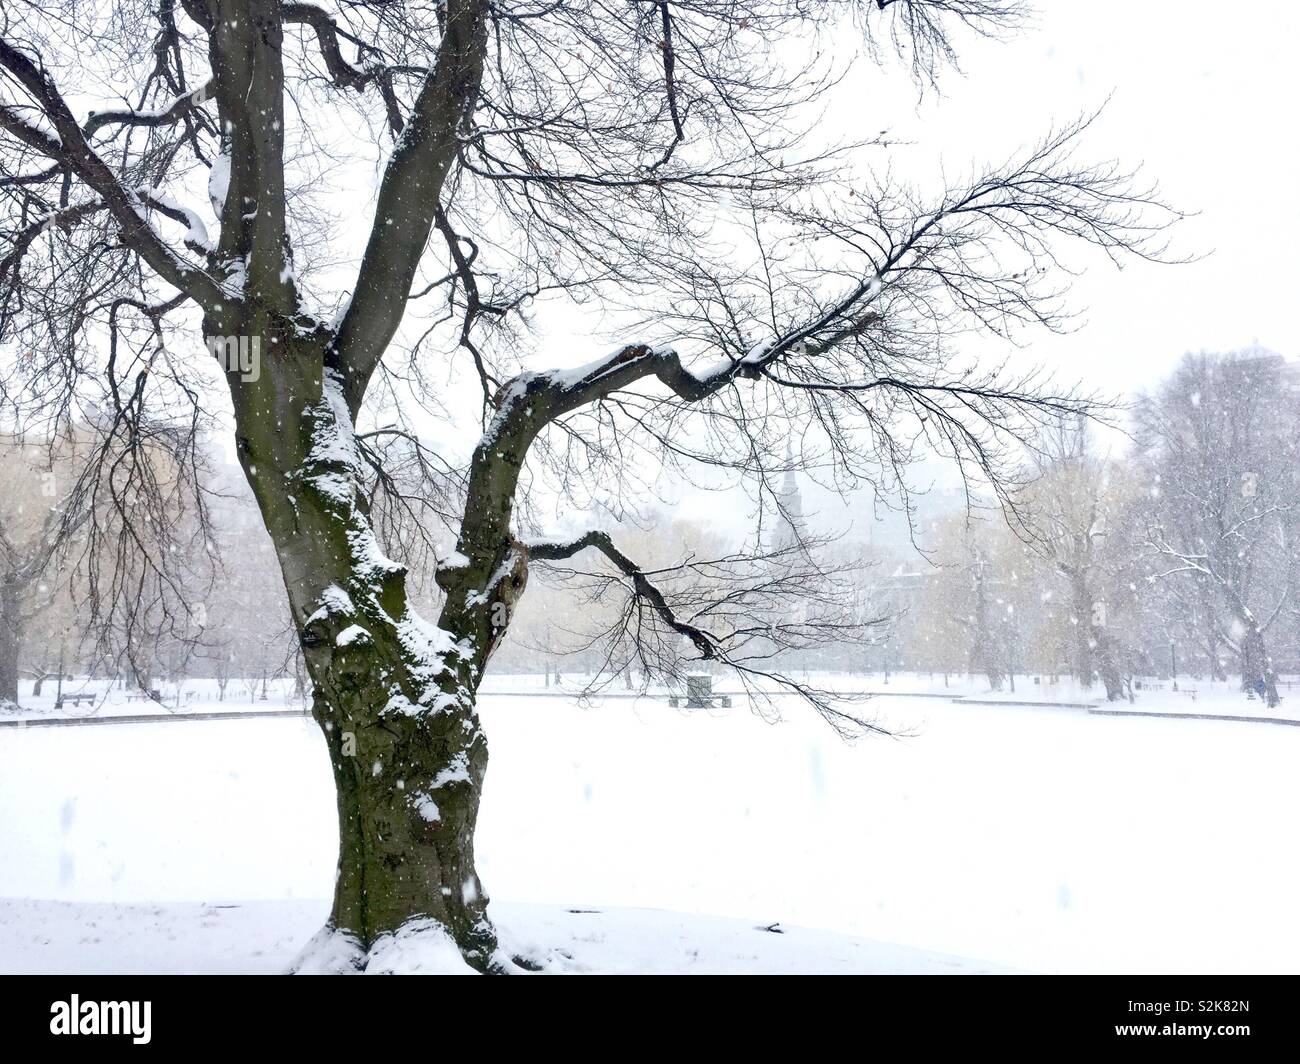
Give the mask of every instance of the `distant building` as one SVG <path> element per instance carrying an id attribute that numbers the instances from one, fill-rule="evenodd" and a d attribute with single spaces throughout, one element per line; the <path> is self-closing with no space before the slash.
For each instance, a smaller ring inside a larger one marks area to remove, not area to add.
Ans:
<path id="1" fill-rule="evenodd" d="M 808 534 L 803 509 L 802 497 L 795 472 L 791 445 L 787 440 L 786 455 L 786 467 L 781 487 L 776 493 L 776 503 L 773 528 L 769 538 L 769 551 L 782 552 L 794 548 L 802 548 Z"/>

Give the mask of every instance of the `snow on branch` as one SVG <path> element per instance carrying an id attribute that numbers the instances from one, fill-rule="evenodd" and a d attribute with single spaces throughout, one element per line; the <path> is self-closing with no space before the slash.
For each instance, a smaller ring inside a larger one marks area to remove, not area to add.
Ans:
<path id="1" fill-rule="evenodd" d="M 198 87 L 180 95 L 160 108 L 141 110 L 127 108 L 90 112 L 82 130 L 85 137 L 90 138 L 100 129 L 109 125 L 144 127 L 152 128 L 175 123 L 212 98 L 215 85 L 211 80 Z"/>
<path id="2" fill-rule="evenodd" d="M 0 128 L 61 166 L 67 172 L 76 175 L 100 197 L 121 228 L 123 239 L 163 279 L 205 306 L 219 302 L 223 295 L 218 283 L 201 269 L 186 261 L 147 223 L 140 195 L 128 188 L 91 147 L 63 97 L 42 64 L 5 38 L 0 37 L 0 65 L 24 90 L 54 131 L 53 135 L 23 117 L 16 105 L 0 105 Z"/>

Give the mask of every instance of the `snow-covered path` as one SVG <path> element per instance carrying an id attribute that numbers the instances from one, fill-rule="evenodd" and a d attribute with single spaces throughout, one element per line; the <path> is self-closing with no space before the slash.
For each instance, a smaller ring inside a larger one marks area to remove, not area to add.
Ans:
<path id="1" fill-rule="evenodd" d="M 705 712 L 674 711 L 660 701 L 612 700 L 586 708 L 565 699 L 486 698 L 483 711 L 492 751 L 479 845 L 480 869 L 506 924 L 522 902 L 569 908 L 655 909 L 733 917 L 746 929 L 781 922 L 1031 971 L 1294 971 L 1300 968 L 1300 922 L 1293 909 L 1300 873 L 1292 823 L 1300 800 L 1300 729 L 1228 722 L 1099 717 L 1080 712 L 955 704 L 940 698 L 882 699 L 872 708 L 909 738 L 845 745 L 794 706 L 786 723 L 768 726 L 741 708 Z M 285 902 L 304 916 L 280 923 L 285 940 L 309 935 L 332 885 L 334 814 L 329 771 L 321 741 L 310 720 L 289 718 L 0 731 L 0 897 L 129 904 Z M 293 951 L 287 942 L 260 946 L 272 968 Z M 252 956 L 227 962 L 266 970 Z"/>

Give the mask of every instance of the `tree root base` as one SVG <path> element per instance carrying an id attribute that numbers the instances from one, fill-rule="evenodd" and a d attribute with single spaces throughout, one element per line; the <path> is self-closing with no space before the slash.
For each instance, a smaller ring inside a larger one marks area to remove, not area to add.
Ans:
<path id="1" fill-rule="evenodd" d="M 423 917 L 410 920 L 396 931 L 379 935 L 367 950 L 353 933 L 327 925 L 314 935 L 288 968 L 288 974 L 313 975 L 383 975 L 406 974 L 464 975 L 485 974 L 481 968 L 470 962 L 445 926 L 432 918 Z M 515 959 L 498 949 L 485 969 L 487 974 L 519 974 L 540 969 L 535 964 Z"/>

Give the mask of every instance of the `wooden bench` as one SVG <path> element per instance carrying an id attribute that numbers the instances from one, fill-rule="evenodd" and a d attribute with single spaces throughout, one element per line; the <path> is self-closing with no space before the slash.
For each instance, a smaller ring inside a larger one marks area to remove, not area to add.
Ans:
<path id="1" fill-rule="evenodd" d="M 89 694 L 81 693 L 79 694 L 65 694 L 58 697 L 55 702 L 55 709 L 62 709 L 66 703 L 70 703 L 74 706 L 77 706 L 84 702 L 94 704 L 98 696 L 94 694 Z"/>

